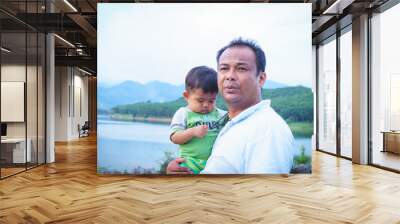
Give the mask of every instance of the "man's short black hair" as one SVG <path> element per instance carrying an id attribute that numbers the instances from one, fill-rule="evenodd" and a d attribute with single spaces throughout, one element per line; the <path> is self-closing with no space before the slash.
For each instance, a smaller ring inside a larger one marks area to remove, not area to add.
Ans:
<path id="1" fill-rule="evenodd" d="M 217 72 L 213 69 L 206 66 L 199 66 L 191 69 L 188 73 L 185 80 L 185 87 L 186 91 L 190 91 L 198 88 L 202 89 L 204 93 L 217 93 L 218 91 L 217 78 Z"/>
<path id="2" fill-rule="evenodd" d="M 243 40 L 240 36 L 239 38 L 233 40 L 226 46 L 220 49 L 217 53 L 217 64 L 219 61 L 220 57 L 225 50 L 229 48 L 246 46 L 247 47 L 251 48 L 255 54 L 256 58 L 257 71 L 257 75 L 261 72 L 265 72 L 266 63 L 266 59 L 264 51 L 261 48 L 254 40 L 244 39 Z"/>

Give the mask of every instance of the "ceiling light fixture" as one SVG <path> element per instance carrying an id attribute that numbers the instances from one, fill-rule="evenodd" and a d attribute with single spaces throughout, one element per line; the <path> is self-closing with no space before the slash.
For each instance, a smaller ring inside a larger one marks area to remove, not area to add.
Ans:
<path id="1" fill-rule="evenodd" d="M 78 12 L 78 10 L 69 2 L 67 1 L 69 0 L 64 0 L 64 1 L 74 12 Z"/>
<path id="2" fill-rule="evenodd" d="M 74 45 L 65 39 L 60 36 L 56 34 L 53 35 L 65 43 L 73 48 L 75 48 L 75 45 Z"/>
<path id="3" fill-rule="evenodd" d="M 12 51 L 4 47 L 1 47 L 1 51 L 3 51 L 7 53 L 10 53 Z"/>
<path id="4" fill-rule="evenodd" d="M 83 49 L 79 48 L 77 48 L 76 51 L 78 54 L 79 55 L 83 55 Z"/>
<path id="5" fill-rule="evenodd" d="M 90 76 L 92 76 L 92 74 L 87 71 L 82 69 L 78 67 L 78 71 L 79 70 L 84 73 Z"/>
<path id="6" fill-rule="evenodd" d="M 324 11 L 322 14 L 326 15 L 327 14 L 342 14 L 344 9 L 346 8 L 354 2 L 356 0 L 337 0 L 325 10 Z"/>

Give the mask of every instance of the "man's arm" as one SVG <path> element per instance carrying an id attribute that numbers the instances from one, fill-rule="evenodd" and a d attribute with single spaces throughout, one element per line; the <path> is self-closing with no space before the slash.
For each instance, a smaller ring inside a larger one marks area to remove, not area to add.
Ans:
<path id="1" fill-rule="evenodd" d="M 185 159 L 183 158 L 177 158 L 169 162 L 169 163 L 166 169 L 167 174 L 193 174 L 193 173 L 189 168 L 180 166 L 180 163 L 185 162 Z"/>
<path id="2" fill-rule="evenodd" d="M 201 138 L 205 136 L 208 130 L 208 126 L 206 125 L 203 125 L 195 127 L 180 131 L 175 132 L 171 134 L 171 141 L 176 144 L 184 144 L 191 140 L 193 137 L 197 137 Z"/>

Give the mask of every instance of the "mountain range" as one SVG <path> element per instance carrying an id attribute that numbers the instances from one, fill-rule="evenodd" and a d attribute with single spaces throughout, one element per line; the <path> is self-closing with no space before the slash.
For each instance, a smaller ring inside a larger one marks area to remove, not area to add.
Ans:
<path id="1" fill-rule="evenodd" d="M 132 81 L 125 81 L 115 85 L 108 85 L 108 84 L 99 82 L 98 87 L 98 101 L 99 105 L 98 108 L 108 110 L 115 106 L 119 105 L 130 104 L 140 102 L 144 102 L 148 101 L 155 102 L 165 102 L 175 100 L 180 97 L 181 97 L 185 87 L 184 84 L 180 85 L 175 85 L 163 82 L 158 81 L 154 81 L 144 84 L 138 82 Z M 266 84 L 264 85 L 264 89 L 274 89 L 278 88 L 287 87 L 287 85 L 277 82 L 271 80 L 267 80 Z"/>

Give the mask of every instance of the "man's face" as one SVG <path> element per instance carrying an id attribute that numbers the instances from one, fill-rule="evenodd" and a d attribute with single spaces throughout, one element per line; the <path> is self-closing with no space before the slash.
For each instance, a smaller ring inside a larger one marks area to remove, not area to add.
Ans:
<path id="1" fill-rule="evenodd" d="M 242 108 L 246 108 L 260 102 L 260 92 L 266 78 L 265 72 L 260 72 L 259 76 L 257 74 L 256 55 L 251 48 L 244 46 L 239 46 L 226 49 L 219 58 L 218 67 L 218 86 L 220 93 L 229 107 L 230 106 Z"/>

